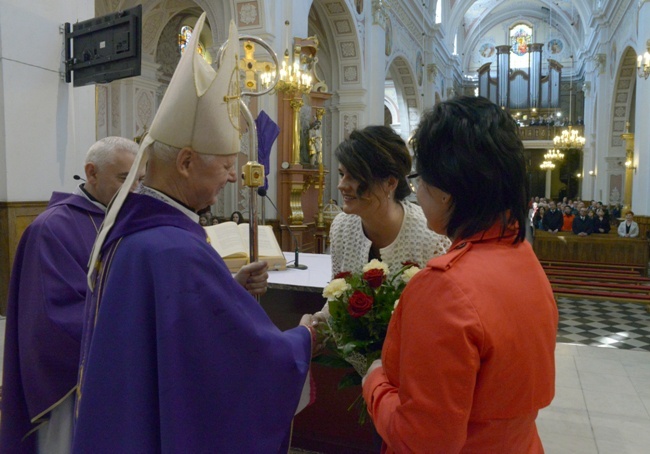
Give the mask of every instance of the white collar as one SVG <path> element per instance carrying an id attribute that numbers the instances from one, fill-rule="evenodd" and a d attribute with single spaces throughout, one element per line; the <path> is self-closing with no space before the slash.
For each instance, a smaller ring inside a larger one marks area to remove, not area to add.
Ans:
<path id="1" fill-rule="evenodd" d="M 106 212 L 106 206 L 96 200 L 91 199 L 88 195 L 87 192 L 81 187 L 85 184 L 83 183 L 82 183 L 77 186 L 73 192 L 74 195 L 77 195 L 87 200 L 99 208 L 104 212 Z"/>
<path id="2" fill-rule="evenodd" d="M 141 184 L 136 190 L 139 194 L 149 196 L 165 203 L 176 208 L 184 214 L 188 216 L 191 220 L 197 223 L 199 222 L 199 215 L 189 209 L 165 194 L 159 191 Z"/>

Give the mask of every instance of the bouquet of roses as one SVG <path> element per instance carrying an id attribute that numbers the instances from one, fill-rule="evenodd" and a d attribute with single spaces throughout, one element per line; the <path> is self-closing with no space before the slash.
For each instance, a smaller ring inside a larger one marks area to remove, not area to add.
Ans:
<path id="1" fill-rule="evenodd" d="M 379 359 L 391 316 L 407 283 L 420 269 L 417 264 L 410 262 L 403 263 L 401 269 L 391 277 L 388 266 L 379 260 L 374 259 L 364 266 L 361 274 L 346 272 L 339 273 L 324 289 L 323 295 L 328 301 L 330 318 L 324 333 L 328 339 L 325 344 L 326 352 L 313 360 L 321 364 L 336 367 L 353 367 L 355 371 L 345 376 L 339 384 L 339 389 L 361 384 L 362 378 L 373 361 Z M 365 419 L 362 406 L 361 422 Z"/>

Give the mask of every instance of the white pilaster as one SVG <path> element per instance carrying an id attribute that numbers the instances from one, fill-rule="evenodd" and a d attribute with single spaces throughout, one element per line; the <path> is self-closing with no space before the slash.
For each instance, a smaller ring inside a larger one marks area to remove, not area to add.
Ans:
<path id="1" fill-rule="evenodd" d="M 650 86 L 650 78 L 646 79 L 637 77 L 636 98 L 636 117 L 635 134 L 634 159 L 633 165 L 637 167 L 633 182 L 632 210 L 638 215 L 650 215 Z M 647 45 L 650 41 L 650 0 L 643 0 L 639 3 L 637 52 L 638 56 L 647 51 Z"/>

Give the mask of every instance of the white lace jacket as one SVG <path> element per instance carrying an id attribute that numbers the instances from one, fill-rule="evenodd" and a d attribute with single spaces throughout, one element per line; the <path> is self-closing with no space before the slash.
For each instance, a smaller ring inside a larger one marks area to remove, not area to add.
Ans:
<path id="1" fill-rule="evenodd" d="M 403 205 L 405 214 L 401 228 L 394 242 L 385 248 L 380 249 L 381 260 L 388 265 L 391 275 L 399 271 L 402 262 L 411 261 L 418 263 L 423 268 L 430 258 L 444 254 L 447 250 L 451 243 L 447 237 L 439 235 L 428 229 L 426 219 L 421 208 L 417 205 L 404 201 Z M 371 241 L 364 235 L 360 216 L 341 213 L 335 217 L 330 230 L 331 242 L 330 249 L 332 264 L 332 277 L 341 271 L 361 272 L 363 267 L 368 261 L 371 245 Z"/>

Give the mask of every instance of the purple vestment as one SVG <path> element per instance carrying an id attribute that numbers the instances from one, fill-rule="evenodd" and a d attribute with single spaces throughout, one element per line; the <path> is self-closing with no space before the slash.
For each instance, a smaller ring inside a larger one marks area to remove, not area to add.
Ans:
<path id="1" fill-rule="evenodd" d="M 61 399 L 71 392 L 77 382 L 80 345 L 87 285 L 86 280 L 87 264 L 92 246 L 104 216 L 102 210 L 81 196 L 54 192 L 48 207 L 25 231 L 17 248 L 10 283 L 6 327 L 2 395 L 2 419 L 0 427 L 0 453 L 35 452 L 35 434 L 23 439 Z"/>
<path id="2" fill-rule="evenodd" d="M 94 452 L 271 453 L 285 451 L 291 421 L 309 368 L 311 352 L 310 332 L 302 326 L 282 332 L 272 323 L 256 300 L 235 281 L 223 261 L 207 241 L 204 229 L 174 207 L 145 195 L 129 194 L 102 250 L 101 267 L 93 293 L 89 295 L 83 336 L 79 394 L 73 448 L 76 453 Z"/>

